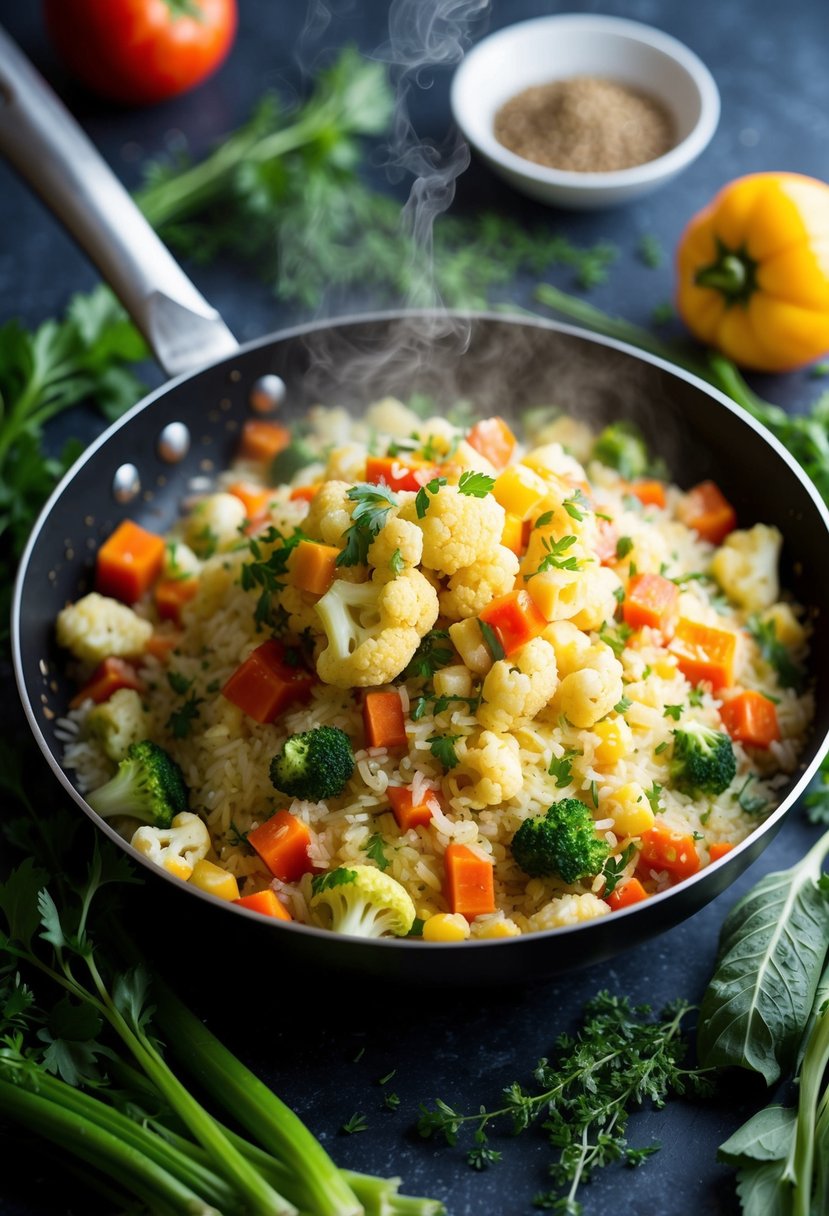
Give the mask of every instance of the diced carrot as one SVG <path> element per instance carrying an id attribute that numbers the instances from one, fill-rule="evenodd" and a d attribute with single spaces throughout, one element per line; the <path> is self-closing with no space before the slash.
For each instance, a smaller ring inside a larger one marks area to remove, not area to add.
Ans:
<path id="1" fill-rule="evenodd" d="M 631 906 L 648 898 L 648 894 L 637 877 L 630 877 L 615 888 L 605 899 L 608 904 L 614 911 Z"/>
<path id="2" fill-rule="evenodd" d="M 435 471 L 435 463 L 415 460 L 402 460 L 397 457 L 368 456 L 366 463 L 365 482 L 372 484 L 383 482 L 393 491 L 417 491 L 429 480 Z"/>
<path id="3" fill-rule="evenodd" d="M 160 573 L 164 562 L 165 543 L 162 537 L 148 531 L 129 520 L 124 520 L 98 550 L 96 564 L 96 589 L 100 594 L 113 597 L 131 605 L 149 589 Z"/>
<path id="4" fill-rule="evenodd" d="M 269 503 L 274 498 L 274 490 L 260 487 L 247 482 L 236 482 L 227 487 L 227 492 L 239 499 L 244 505 L 247 519 L 252 522 L 257 520 L 265 514 Z"/>
<path id="5" fill-rule="evenodd" d="M 529 641 L 541 634 L 547 626 L 547 621 L 535 604 L 528 590 L 517 590 L 495 599 L 480 612 L 479 619 L 489 625 L 496 635 L 507 657 Z"/>
<path id="6" fill-rule="evenodd" d="M 249 419 L 243 425 L 240 445 L 239 456 L 244 459 L 261 462 L 269 462 L 281 451 L 288 446 L 291 440 L 290 431 L 282 425 L 257 419 Z"/>
<path id="7" fill-rule="evenodd" d="M 247 834 L 247 842 L 251 845 L 274 876 L 285 882 L 294 882 L 313 867 L 308 855 L 308 847 L 311 842 L 310 831 L 303 821 L 284 810 L 280 810 L 264 823 Z"/>
<path id="8" fill-rule="evenodd" d="M 407 741 L 402 703 L 399 694 L 394 690 L 384 692 L 367 692 L 363 702 L 363 721 L 367 746 L 390 748 L 404 747 Z"/>
<path id="9" fill-rule="evenodd" d="M 628 488 L 630 493 L 646 506 L 655 506 L 661 508 L 666 507 L 666 498 L 665 483 L 659 480 L 641 480 L 631 483 Z"/>
<path id="10" fill-rule="evenodd" d="M 144 686 L 135 668 L 120 657 L 110 656 L 103 660 L 93 673 L 90 678 L 70 702 L 70 708 L 75 708 L 90 699 L 99 704 L 107 700 L 117 691 L 125 688 L 143 692 Z"/>
<path id="11" fill-rule="evenodd" d="M 257 893 L 241 897 L 233 901 L 238 905 L 266 916 L 290 922 L 293 918 L 271 888 L 267 888 Z"/>
<path id="12" fill-rule="evenodd" d="M 321 483 L 315 482 L 310 484 L 294 487 L 291 491 L 289 497 L 291 501 L 305 501 L 310 502 L 316 495 L 320 487 Z"/>
<path id="13" fill-rule="evenodd" d="M 681 617 L 676 626 L 674 636 L 668 648 L 676 658 L 679 669 L 693 685 L 706 681 L 716 690 L 733 683 L 737 636 L 733 631 L 720 629 Z"/>
<path id="14" fill-rule="evenodd" d="M 710 861 L 715 862 L 733 850 L 734 844 L 727 842 L 713 842 L 708 847 Z"/>
<path id="15" fill-rule="evenodd" d="M 154 591 L 154 598 L 159 618 L 163 620 L 172 620 L 177 624 L 181 624 L 181 612 L 184 605 L 194 598 L 198 590 L 198 579 L 193 577 L 178 579 L 162 579 L 156 585 Z"/>
<path id="16" fill-rule="evenodd" d="M 153 633 L 145 646 L 145 653 L 154 657 L 161 662 L 167 662 L 171 653 L 180 643 L 183 636 L 179 633 Z"/>
<path id="17" fill-rule="evenodd" d="M 502 469 L 509 463 L 516 445 L 516 439 L 510 428 L 502 418 L 496 416 L 476 422 L 467 435 L 467 442 L 497 469 Z"/>
<path id="18" fill-rule="evenodd" d="M 762 694 L 753 690 L 745 690 L 723 704 L 720 711 L 721 718 L 730 736 L 739 742 L 761 748 L 768 748 L 771 743 L 780 739 L 780 731 L 775 704 Z"/>
<path id="19" fill-rule="evenodd" d="M 686 878 L 700 870 L 700 861 L 693 836 L 676 832 L 663 823 L 658 821 L 654 826 L 642 834 L 638 866 L 642 870 L 667 870 L 678 878 Z"/>
<path id="20" fill-rule="evenodd" d="M 434 804 L 437 800 L 434 792 L 429 792 L 425 800 L 415 805 L 413 801 L 412 791 L 410 787 L 395 786 L 387 786 L 386 794 L 390 803 L 399 828 L 403 832 L 415 827 L 428 825 L 431 821 L 434 810 Z"/>
<path id="21" fill-rule="evenodd" d="M 446 849 L 444 857 L 445 873 L 445 892 L 452 913 L 458 913 L 470 919 L 495 911 L 494 883 L 493 866 L 464 845 L 451 843 Z"/>
<path id="22" fill-rule="evenodd" d="M 301 666 L 291 666 L 285 659 L 285 649 L 276 639 L 270 639 L 254 650 L 229 678 L 222 690 L 222 694 L 260 724 L 271 722 L 290 705 L 297 702 L 308 703 L 316 677 Z"/>
<path id="23" fill-rule="evenodd" d="M 322 596 L 328 591 L 334 580 L 336 569 L 336 561 L 340 553 L 339 548 L 306 540 L 301 540 L 292 551 L 288 564 L 291 583 L 296 587 L 313 595 Z"/>
<path id="24" fill-rule="evenodd" d="M 520 557 L 523 553 L 525 548 L 524 537 L 525 531 L 524 526 L 525 522 L 531 525 L 531 521 L 524 521 L 517 515 L 507 512 L 505 516 L 505 522 L 500 543 Z"/>
<path id="25" fill-rule="evenodd" d="M 688 491 L 678 511 L 679 518 L 689 527 L 696 531 L 701 538 L 715 545 L 721 544 L 724 539 L 737 526 L 736 512 L 715 483 L 709 480 L 699 484 Z"/>
<path id="26" fill-rule="evenodd" d="M 679 589 L 672 581 L 658 574 L 650 573 L 642 573 L 630 578 L 622 607 L 623 617 L 626 624 L 635 630 L 648 626 L 660 630 L 666 634 L 672 631 L 679 598 Z"/>

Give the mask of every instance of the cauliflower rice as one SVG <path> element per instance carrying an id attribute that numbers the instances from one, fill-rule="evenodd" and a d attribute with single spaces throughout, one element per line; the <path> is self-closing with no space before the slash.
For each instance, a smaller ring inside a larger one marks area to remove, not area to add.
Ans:
<path id="1" fill-rule="evenodd" d="M 594 457 L 595 436 L 569 418 L 547 422 L 504 460 L 485 427 L 468 430 L 439 417 L 423 420 L 397 400 L 373 405 L 359 423 L 338 409 L 311 410 L 307 440 L 316 458 L 269 493 L 265 512 L 251 527 L 245 506 L 226 489 L 241 482 L 267 489 L 268 463 L 242 458 L 222 476 L 218 492 L 195 504 L 167 539 L 164 577 L 196 580 L 178 623 L 159 620 L 152 591 L 129 607 L 80 601 L 60 614 L 58 640 L 73 652 L 79 686 L 109 654 L 132 657 L 142 691 L 116 693 L 107 709 L 84 700 L 63 719 L 64 762 L 83 791 L 106 782 L 131 741 L 148 737 L 169 751 L 183 769 L 193 810 L 209 827 L 209 859 L 235 878 L 243 895 L 271 887 L 294 920 L 316 923 L 310 906 L 312 875 L 350 864 L 379 866 L 407 890 L 430 941 L 519 935 L 613 914 L 603 894 L 636 876 L 646 896 L 676 884 L 687 871 L 644 861 L 641 845 L 655 826 L 692 840 L 699 867 L 749 834 L 776 803 L 776 791 L 794 771 L 813 712 L 812 694 L 781 678 L 781 648 L 797 670 L 804 663 L 808 638 L 802 610 L 783 596 L 778 585 L 779 532 L 764 525 L 728 533 L 719 545 L 703 538 L 690 516 L 691 495 L 664 481 L 654 494 Z M 348 490 L 365 482 L 367 455 L 391 456 L 390 507 L 360 563 L 337 566 L 334 595 L 356 632 L 344 643 L 316 608 L 319 598 L 291 584 L 290 562 L 266 601 L 248 570 L 274 553 L 294 531 L 341 550 L 348 545 L 356 505 Z M 747 688 L 773 702 L 780 736 L 759 747 L 734 739 L 736 778 L 715 797 L 681 789 L 670 775 L 675 732 L 697 722 L 723 732 L 722 707 Z M 522 823 L 565 798 L 578 798 L 591 810 L 596 834 L 606 842 L 610 867 L 570 884 L 555 876 L 529 877 L 514 861 L 510 842 Z M 340 727 L 353 742 L 356 768 L 343 794 L 326 802 L 289 801 L 270 784 L 269 763 L 288 736 L 323 725 Z M 300 650 L 317 675 L 307 704 L 293 704 L 273 722 L 258 724 L 221 691 L 249 653 L 274 634 Z M 309 828 L 308 871 L 292 883 L 274 877 L 246 841 L 247 833 L 284 809 Z M 447 897 L 443 855 L 450 844 L 466 846 L 493 867 L 494 909 L 470 919 L 457 916 Z M 673 633 L 679 620 L 733 633 L 736 649 L 729 681 L 692 680 Z M 516 587 L 529 591 L 545 627 L 503 658 L 481 629 L 478 615 Z M 394 749 L 366 746 L 361 702 L 367 688 L 395 689 L 404 709 L 406 746 Z M 624 616 L 633 578 L 656 574 L 679 592 L 670 614 L 659 626 L 627 627 Z M 429 823 L 401 832 L 389 802 L 388 786 L 409 786 L 413 805 L 431 807 Z M 137 825 L 126 817 L 120 826 L 130 839 Z M 478 491 L 460 492 L 464 473 Z"/>

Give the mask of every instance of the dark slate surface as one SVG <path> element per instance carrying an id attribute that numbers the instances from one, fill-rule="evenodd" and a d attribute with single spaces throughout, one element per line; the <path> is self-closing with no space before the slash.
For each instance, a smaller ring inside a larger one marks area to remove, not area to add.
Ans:
<path id="1" fill-rule="evenodd" d="M 731 902 L 766 872 L 792 864 L 817 836 L 797 808 L 771 847 L 730 892 L 674 930 L 611 963 L 525 990 L 448 993 L 381 989 L 351 978 L 288 982 L 272 959 L 244 962 L 205 950 L 196 968 L 183 931 L 175 972 L 191 1002 L 237 1053 L 290 1102 L 345 1166 L 402 1175 L 410 1192 L 441 1195 L 453 1216 L 523 1216 L 544 1181 L 549 1152 L 540 1133 L 503 1143 L 504 1163 L 480 1176 L 466 1168 L 460 1154 L 423 1144 L 411 1131 L 417 1104 L 439 1096 L 465 1110 L 496 1102 L 502 1084 L 526 1079 L 560 1032 L 575 1029 L 583 1003 L 602 987 L 658 1006 L 678 996 L 699 1000 L 713 964 L 719 927 Z M 650 22 L 681 38 L 707 61 L 723 94 L 721 129 L 706 154 L 670 187 L 628 209 L 601 215 L 558 214 L 520 199 L 474 163 L 460 182 L 456 207 L 494 207 L 567 232 L 574 240 L 614 240 L 623 252 L 606 285 L 592 293 L 595 302 L 641 323 L 671 291 L 671 266 L 647 270 L 634 255 L 639 235 L 652 232 L 671 250 L 685 221 L 722 183 L 741 173 L 782 168 L 825 177 L 829 171 L 829 78 L 825 72 L 826 12 L 812 0 L 670 3 L 665 0 L 608 0 L 600 5 L 568 3 L 566 11 L 602 11 Z M 283 0 L 241 0 L 241 30 L 233 56 L 216 78 L 188 97 L 142 112 L 120 111 L 89 99 L 65 80 L 44 38 L 36 5 L 2 2 L 0 12 L 8 28 L 62 93 L 104 154 L 129 186 L 138 184 L 142 159 L 174 146 L 184 133 L 197 154 L 242 120 L 264 88 L 301 86 L 300 60 L 310 64 L 319 46 L 354 41 L 370 52 L 386 37 L 388 4 L 371 0 L 335 2 L 321 44 L 306 36 L 300 57 L 294 51 L 304 26 L 304 5 Z M 673 1103 L 664 1113 L 643 1112 L 631 1125 L 635 1144 L 660 1140 L 662 1150 L 640 1171 L 610 1170 L 584 1191 L 586 1213 L 646 1216 L 730 1216 L 737 1211 L 732 1173 L 714 1162 L 716 1147 L 764 1098 L 759 1086 L 738 1078 L 716 1100 Z M 0 164 L 0 318 L 18 316 L 31 325 L 59 311 L 72 291 L 93 286 L 95 274 L 39 203 Z M 3 1170 L 1 1209 L 5 1216 L 54 1216 L 110 1210 L 62 1170 L 40 1146 L 17 1140 Z M 250 338 L 298 318 L 245 273 L 227 265 L 193 270 L 197 282 L 241 339 Z M 448 124 L 448 72 L 442 71 L 415 103 L 416 124 L 425 134 L 440 135 Z M 760 389 L 792 409 L 803 408 L 820 386 L 802 374 L 756 381 Z M 543 0 L 495 0 L 491 28 L 559 9 Z M 377 1079 L 392 1070 L 402 1106 L 395 1115 L 384 1110 Z M 369 1131 L 349 1138 L 337 1130 L 355 1110 L 368 1116 Z M 94 423 L 78 414 L 51 433 L 56 445 L 69 430 L 88 435 Z M 518 284 L 514 297 L 527 303 L 529 284 Z M 33 779 L 47 798 L 49 781 Z M 155 932 L 169 942 L 170 931 L 159 925 Z M 147 382 L 161 379 L 150 367 Z"/>

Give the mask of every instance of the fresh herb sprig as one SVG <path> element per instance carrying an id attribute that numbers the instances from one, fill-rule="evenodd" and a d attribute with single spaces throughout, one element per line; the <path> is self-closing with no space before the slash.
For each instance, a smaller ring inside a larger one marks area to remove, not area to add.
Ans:
<path id="1" fill-rule="evenodd" d="M 395 494 L 383 484 L 360 483 L 348 489 L 348 498 L 355 504 L 351 517 L 351 523 L 344 534 L 345 546 L 334 564 L 348 567 L 367 564 L 369 547 L 384 525 L 392 508 L 398 504 Z"/>
<path id="2" fill-rule="evenodd" d="M 648 1006 L 632 1006 L 628 1000 L 602 991 L 585 1006 L 583 1024 L 575 1037 L 564 1035 L 557 1040 L 555 1060 L 540 1059 L 533 1073 L 535 1086 L 529 1090 L 516 1081 L 504 1089 L 504 1102 L 490 1109 L 484 1106 L 473 1114 L 463 1114 L 439 1098 L 432 1108 L 422 1107 L 417 1127 L 423 1137 L 440 1137 L 453 1147 L 464 1133 L 472 1133 L 473 1143 L 466 1160 L 475 1169 L 494 1162 L 496 1156 L 488 1142 L 491 1129 L 506 1123 L 515 1135 L 524 1132 L 540 1119 L 555 1153 L 550 1172 L 554 1187 L 536 1198 L 536 1206 L 574 1215 L 582 1210 L 577 1198 L 580 1188 L 596 1170 L 622 1160 L 638 1164 L 659 1146 L 633 1147 L 627 1141 L 629 1115 L 647 1101 L 660 1108 L 674 1094 L 710 1092 L 710 1082 L 704 1072 L 684 1066 L 687 1044 L 683 1025 L 690 1006 L 679 1001 L 654 1019 Z"/>

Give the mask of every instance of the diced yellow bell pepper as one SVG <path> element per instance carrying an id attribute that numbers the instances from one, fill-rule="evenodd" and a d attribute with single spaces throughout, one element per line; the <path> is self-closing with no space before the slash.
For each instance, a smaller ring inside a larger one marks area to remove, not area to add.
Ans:
<path id="1" fill-rule="evenodd" d="M 422 935 L 424 940 L 432 942 L 457 942 L 465 940 L 470 937 L 470 927 L 465 917 L 461 914 L 437 913 L 428 918 L 425 922 Z"/>
<path id="2" fill-rule="evenodd" d="M 651 809 L 641 785 L 631 781 L 617 790 L 608 801 L 607 810 L 614 820 L 614 830 L 619 837 L 638 837 L 654 826 L 655 816 Z"/>
<path id="3" fill-rule="evenodd" d="M 194 867 L 190 883 L 202 890 L 219 898 L 231 901 L 239 898 L 239 890 L 236 878 L 231 874 L 217 865 L 206 860 L 199 860 Z"/>
<path id="4" fill-rule="evenodd" d="M 620 719 L 602 719 L 594 725 L 593 730 L 599 736 L 600 740 L 595 749 L 595 757 L 597 762 L 602 765 L 612 765 L 625 756 L 630 747 L 631 739 L 631 733 L 625 722 Z"/>
<path id="5" fill-rule="evenodd" d="M 514 465 L 507 468 L 496 478 L 492 492 L 495 498 L 506 511 L 523 519 L 531 510 L 536 503 L 548 493 L 548 488 L 542 478 L 525 466 Z"/>
<path id="6" fill-rule="evenodd" d="M 524 549 L 523 538 L 524 527 L 522 519 L 518 515 L 507 512 L 505 518 L 505 523 L 500 543 L 520 557 Z"/>

